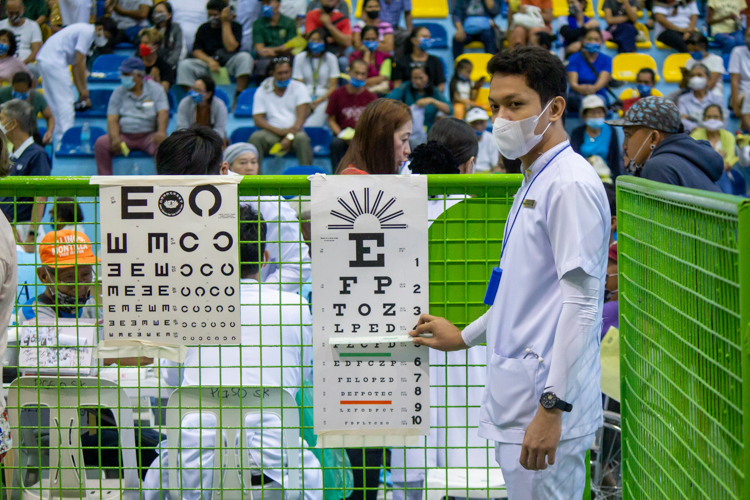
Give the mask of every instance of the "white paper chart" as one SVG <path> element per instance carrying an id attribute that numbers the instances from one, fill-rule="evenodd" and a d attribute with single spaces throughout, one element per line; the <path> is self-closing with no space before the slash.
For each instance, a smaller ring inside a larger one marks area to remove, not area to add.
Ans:
<path id="1" fill-rule="evenodd" d="M 122 179 L 123 185 L 103 185 L 100 190 L 101 222 L 102 291 L 104 306 L 104 340 L 143 340 L 176 344 L 199 345 L 237 344 L 240 338 L 239 275 L 237 193 L 237 184 L 210 184 L 212 178 L 207 176 L 201 185 L 191 178 L 163 176 L 155 180 L 162 185 L 127 185 L 128 179 Z"/>
<path id="2" fill-rule="evenodd" d="M 427 221 L 427 178 L 418 176 L 373 176 L 316 176 L 312 181 L 313 314 L 314 428 L 324 446 L 390 445 L 395 446 L 413 443 L 417 436 L 429 434 L 429 408 L 429 350 L 413 345 L 407 334 L 416 326 L 420 315 L 428 312 L 429 296 Z"/>

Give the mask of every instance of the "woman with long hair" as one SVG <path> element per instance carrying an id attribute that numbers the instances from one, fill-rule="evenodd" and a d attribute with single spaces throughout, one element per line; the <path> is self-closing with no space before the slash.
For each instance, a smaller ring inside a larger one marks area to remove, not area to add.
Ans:
<path id="1" fill-rule="evenodd" d="M 424 26 L 417 26 L 412 30 L 411 36 L 405 41 L 403 55 L 396 58 L 392 76 L 393 88 L 396 88 L 404 82 L 410 79 L 413 63 L 422 63 L 431 83 L 444 93 L 446 80 L 443 63 L 441 59 L 426 52 L 432 47 L 433 41 L 431 34 L 428 28 Z"/>
<path id="2" fill-rule="evenodd" d="M 203 75 L 196 80 L 187 96 L 183 98 L 178 107 L 177 118 L 177 130 L 185 129 L 197 124 L 209 127 L 221 136 L 223 140 L 227 141 L 226 127 L 228 115 L 227 107 L 223 101 L 215 96 L 215 83 L 211 76 Z"/>
<path id="3" fill-rule="evenodd" d="M 363 111 L 357 124 L 354 136 L 346 154 L 338 166 L 337 174 L 349 175 L 384 174 L 396 174 L 400 165 L 407 160 L 411 151 L 409 141 L 412 130 L 412 118 L 410 109 L 406 104 L 390 99 L 381 98 L 370 103 Z"/>
<path id="4" fill-rule="evenodd" d="M 159 46 L 158 53 L 170 65 L 175 68 L 180 60 L 188 53 L 184 46 L 181 26 L 177 23 L 173 23 L 172 18 L 173 11 L 172 6 L 169 2 L 160 2 L 152 7 L 150 13 L 149 18 L 153 27 L 159 30 L 163 36 L 163 43 Z"/>

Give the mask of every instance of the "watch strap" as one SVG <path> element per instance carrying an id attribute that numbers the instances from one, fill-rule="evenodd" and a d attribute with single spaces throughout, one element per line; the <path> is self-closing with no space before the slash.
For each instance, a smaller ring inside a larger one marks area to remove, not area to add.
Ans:
<path id="1" fill-rule="evenodd" d="M 571 412 L 573 407 L 572 404 L 566 402 L 560 399 L 558 399 L 555 405 L 555 408 L 562 410 L 564 412 Z"/>

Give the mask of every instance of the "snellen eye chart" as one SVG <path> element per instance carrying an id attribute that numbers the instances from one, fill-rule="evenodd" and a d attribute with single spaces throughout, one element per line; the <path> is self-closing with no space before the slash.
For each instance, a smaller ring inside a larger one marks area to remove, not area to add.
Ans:
<path id="1" fill-rule="evenodd" d="M 408 334 L 416 325 L 421 314 L 428 312 L 429 296 L 427 221 L 427 178 L 420 176 L 374 176 L 315 176 L 311 184 L 312 205 L 313 317 L 314 429 L 324 446 L 347 446 L 408 445 L 429 432 L 429 348 L 414 346 Z"/>

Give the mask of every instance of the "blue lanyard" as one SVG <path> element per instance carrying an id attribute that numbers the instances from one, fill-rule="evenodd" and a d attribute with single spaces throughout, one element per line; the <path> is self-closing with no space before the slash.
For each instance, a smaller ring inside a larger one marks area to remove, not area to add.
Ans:
<path id="1" fill-rule="evenodd" d="M 571 146 L 568 144 L 554 155 L 547 163 L 531 181 L 519 205 L 516 213 L 507 235 L 504 234 L 503 242 L 501 252 L 500 262 L 499 265 L 501 265 L 502 257 L 504 255 L 504 251 L 507 245 L 508 240 L 511 234 L 518 215 L 522 208 L 523 208 L 523 204 L 533 184 L 536 180 L 542 173 L 554 160 L 557 156 Z"/>

